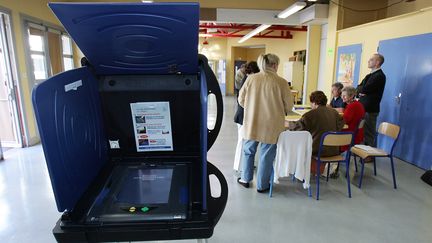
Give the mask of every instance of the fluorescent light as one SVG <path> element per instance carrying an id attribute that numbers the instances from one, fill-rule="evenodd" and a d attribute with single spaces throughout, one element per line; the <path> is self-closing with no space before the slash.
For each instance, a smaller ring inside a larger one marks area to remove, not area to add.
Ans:
<path id="1" fill-rule="evenodd" d="M 212 36 L 214 35 L 210 34 L 199 33 L 199 37 L 214 37 Z"/>
<path id="2" fill-rule="evenodd" d="M 291 15 L 295 13 L 304 8 L 307 4 L 304 2 L 296 2 L 289 7 L 281 12 L 276 16 L 279 18 L 286 18 Z"/>
<path id="3" fill-rule="evenodd" d="M 152 3 L 155 1 L 151 0 L 142 0 L 143 3 Z"/>
<path id="4" fill-rule="evenodd" d="M 264 30 L 270 27 L 272 25 L 265 24 L 263 24 L 261 25 L 255 29 L 250 32 L 239 40 L 238 43 L 242 43 L 244 42 L 255 35 Z"/>

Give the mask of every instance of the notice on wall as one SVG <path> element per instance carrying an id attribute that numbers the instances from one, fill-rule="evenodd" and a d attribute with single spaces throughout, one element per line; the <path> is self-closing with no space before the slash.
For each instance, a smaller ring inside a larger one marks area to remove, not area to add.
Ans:
<path id="1" fill-rule="evenodd" d="M 141 102 L 137 103 L 130 103 L 131 110 L 137 150 L 137 152 L 162 151 L 173 151 L 172 131 L 171 124 L 169 102 Z"/>

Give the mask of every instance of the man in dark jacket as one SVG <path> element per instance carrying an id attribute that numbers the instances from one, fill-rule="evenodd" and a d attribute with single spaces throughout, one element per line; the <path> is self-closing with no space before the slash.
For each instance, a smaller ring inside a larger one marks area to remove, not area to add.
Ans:
<path id="1" fill-rule="evenodd" d="M 376 132 L 376 123 L 378 115 L 380 111 L 380 104 L 384 90 L 386 81 L 386 77 L 381 68 L 381 67 L 384 62 L 384 57 L 377 53 L 372 55 L 368 62 L 368 66 L 371 70 L 370 74 L 366 75 L 358 87 L 357 90 L 360 101 L 363 105 L 366 111 L 365 116 L 364 132 L 365 142 L 366 145 L 375 146 L 374 141 L 375 136 Z"/>

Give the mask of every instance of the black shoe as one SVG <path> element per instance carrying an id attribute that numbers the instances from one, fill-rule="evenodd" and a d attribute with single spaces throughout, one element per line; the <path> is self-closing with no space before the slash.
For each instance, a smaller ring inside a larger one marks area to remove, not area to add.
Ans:
<path id="1" fill-rule="evenodd" d="M 269 191 L 270 190 L 270 186 L 269 188 L 260 190 L 258 188 L 257 191 L 259 193 L 265 193 Z"/>
<path id="2" fill-rule="evenodd" d="M 237 181 L 239 184 L 246 188 L 249 188 L 249 182 L 244 182 L 240 181 L 241 179 L 242 178 L 238 178 Z"/>
<path id="3" fill-rule="evenodd" d="M 339 177 L 339 173 L 340 172 L 336 171 L 328 176 L 332 179 L 337 179 Z"/>

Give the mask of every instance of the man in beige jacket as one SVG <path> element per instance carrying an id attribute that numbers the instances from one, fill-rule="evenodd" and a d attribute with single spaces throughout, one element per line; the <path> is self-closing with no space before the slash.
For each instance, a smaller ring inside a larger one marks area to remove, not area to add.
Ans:
<path id="1" fill-rule="evenodd" d="M 273 54 L 261 55 L 258 59 L 258 64 L 261 71 L 248 77 L 239 93 L 238 102 L 244 109 L 244 136 L 242 170 L 241 178 L 238 178 L 238 183 L 247 188 L 253 179 L 253 169 L 254 159 L 258 144 L 260 143 L 260 155 L 257 174 L 257 192 L 268 192 L 273 162 L 276 152 L 276 145 L 279 134 L 284 130 L 285 115 L 292 109 L 293 101 L 289 87 L 288 82 L 276 74 L 279 63 L 279 58 Z"/>

